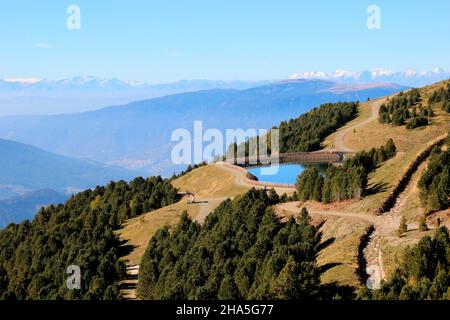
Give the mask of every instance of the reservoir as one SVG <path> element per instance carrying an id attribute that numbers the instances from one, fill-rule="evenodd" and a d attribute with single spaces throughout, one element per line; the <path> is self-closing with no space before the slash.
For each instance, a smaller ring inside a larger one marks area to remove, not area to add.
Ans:
<path id="1" fill-rule="evenodd" d="M 267 174 L 261 170 L 265 167 L 259 167 L 247 168 L 248 172 L 257 177 L 258 181 L 276 183 L 295 184 L 298 175 L 302 173 L 306 168 L 311 167 L 316 167 L 321 174 L 325 175 L 328 165 L 329 164 L 309 164 L 307 165 L 299 163 L 287 163 L 278 165 L 278 171 L 274 174 Z M 271 169 L 275 169 L 277 167 L 271 167 Z M 277 171 L 275 170 L 269 170 L 272 171 Z"/>

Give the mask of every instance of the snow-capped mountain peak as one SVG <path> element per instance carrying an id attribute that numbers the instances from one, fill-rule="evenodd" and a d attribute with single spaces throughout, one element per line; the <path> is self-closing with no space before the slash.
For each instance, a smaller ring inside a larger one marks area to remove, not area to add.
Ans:
<path id="1" fill-rule="evenodd" d="M 395 71 L 383 68 L 373 68 L 375 69 L 365 70 L 360 72 L 356 72 L 339 69 L 332 73 L 323 72 L 321 71 L 305 72 L 292 74 L 289 78 L 292 79 L 317 79 L 334 81 L 340 83 L 350 83 L 354 84 L 359 83 L 373 83 L 377 82 L 394 83 L 401 85 L 413 87 L 419 87 L 450 78 L 450 72 L 440 68 L 435 68 L 429 71 L 418 72 L 416 69 L 409 69 L 402 71 Z"/>
<path id="2" fill-rule="evenodd" d="M 375 78 L 385 76 L 392 76 L 394 73 L 394 71 L 389 69 L 379 68 L 375 68 L 377 69 L 371 69 L 370 71 L 372 78 Z"/>
<path id="3" fill-rule="evenodd" d="M 337 69 L 332 75 L 332 78 L 338 79 L 341 78 L 353 78 L 358 76 L 358 73 L 353 72 L 341 69 Z"/>
<path id="4" fill-rule="evenodd" d="M 2 80 L 8 83 L 13 83 L 30 84 L 34 84 L 39 82 L 43 80 L 40 78 L 6 78 Z"/>

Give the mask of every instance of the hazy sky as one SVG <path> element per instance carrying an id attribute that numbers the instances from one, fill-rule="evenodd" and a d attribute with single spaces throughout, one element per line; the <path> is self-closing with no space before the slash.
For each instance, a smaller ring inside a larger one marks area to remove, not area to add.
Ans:
<path id="1" fill-rule="evenodd" d="M 0 77 L 42 77 L 55 79 L 83 74 L 153 82 L 163 82 L 184 79 L 279 79 L 295 72 L 317 70 L 330 72 L 340 68 L 356 71 L 378 67 L 400 70 L 410 68 L 428 70 L 438 66 L 450 70 L 450 0 L 370 0 L 339 1 L 263 0 L 84 0 L 0 0 Z M 70 30 L 66 27 L 67 7 L 73 3 L 81 8 L 81 30 Z M 381 30 L 369 30 L 366 25 L 368 5 L 379 5 L 381 12 Z"/>

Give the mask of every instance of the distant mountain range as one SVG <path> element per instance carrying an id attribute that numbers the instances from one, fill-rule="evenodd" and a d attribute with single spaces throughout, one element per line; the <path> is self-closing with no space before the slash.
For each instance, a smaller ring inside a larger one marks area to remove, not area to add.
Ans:
<path id="1" fill-rule="evenodd" d="M 17 142 L 8 140 L 0 139 L 0 187 L 3 189 L 10 189 L 10 191 L 19 190 L 16 194 L 23 194 L 33 190 L 46 189 L 52 189 L 62 193 L 70 193 L 104 184 L 112 180 L 124 179 L 129 180 L 142 173 L 128 170 L 123 168 L 106 166 L 94 162 L 71 158 L 44 151 L 32 146 Z"/>
<path id="2" fill-rule="evenodd" d="M 44 189 L 40 190 L 32 191 L 24 195 L 16 196 L 4 200 L 0 200 L 0 228 L 3 228 L 10 223 L 19 223 L 27 219 L 31 220 L 40 208 L 46 205 L 63 203 L 67 200 L 69 196 L 50 189 Z"/>
<path id="3" fill-rule="evenodd" d="M 246 89 L 269 83 L 268 81 L 251 82 L 247 81 L 220 81 L 198 80 L 184 80 L 172 83 L 153 84 L 125 81 L 117 79 L 105 79 L 92 76 L 80 76 L 61 80 L 29 79 L 0 79 L 0 116 L 6 115 L 55 114 L 72 113 L 90 111 L 109 105 L 117 105 L 139 100 L 154 98 L 179 93 L 216 89 Z"/>
<path id="4" fill-rule="evenodd" d="M 115 78 L 108 79 L 85 75 L 59 80 L 55 80 L 20 78 L 12 78 L 0 79 L 0 116 L 9 115 L 42 115 L 75 113 L 95 110 L 110 105 L 119 105 L 141 100 L 156 98 L 174 94 L 217 89 L 231 89 L 242 90 L 275 83 L 275 80 L 253 81 L 221 81 L 199 80 L 184 80 L 171 83 L 154 84 L 132 81 L 126 81 Z M 429 71 L 420 72 L 413 70 L 398 72 L 386 69 L 375 69 L 358 72 L 339 70 L 333 73 L 319 72 L 306 72 L 293 74 L 289 79 L 325 80 L 340 83 L 354 84 L 381 83 L 392 83 L 409 87 L 417 87 L 422 86 L 450 78 L 450 72 L 439 68 Z"/>
<path id="5" fill-rule="evenodd" d="M 317 71 L 297 73 L 291 75 L 290 79 L 310 79 L 334 81 L 341 83 L 378 83 L 382 82 L 389 83 L 394 83 L 400 85 L 412 87 L 420 87 L 444 80 L 449 79 L 450 77 L 450 71 L 447 71 L 441 68 L 437 68 L 430 71 L 425 71 L 421 72 L 411 69 L 398 72 L 387 69 L 375 69 L 358 72 L 354 72 L 345 70 L 337 70 L 333 73 L 329 73 Z"/>
<path id="6" fill-rule="evenodd" d="M 391 94 L 406 89 L 406 87 L 389 84 L 349 85 L 320 80 L 289 80 L 243 90 L 225 89 L 193 92 L 134 102 L 126 105 L 110 107 L 95 111 L 75 114 L 44 116 L 12 116 L 0 118 L 0 138 L 16 140 L 54 153 L 132 168 L 144 169 L 151 174 L 162 174 L 167 176 L 183 167 L 174 166 L 170 159 L 170 154 L 173 144 L 170 140 L 172 131 L 178 128 L 184 128 L 192 131 L 194 120 L 202 120 L 204 128 L 216 128 L 223 131 L 228 128 L 256 129 L 269 128 L 283 120 L 295 117 L 323 103 L 329 102 L 365 100 Z M 62 179 L 71 172 L 62 165 L 46 173 L 46 179 L 58 181 L 58 187 L 76 183 L 82 177 L 87 173 L 74 170 L 73 176 Z M 45 178 L 37 179 L 29 175 L 38 173 L 23 167 L 23 179 L 40 181 Z M 101 175 L 104 170 L 92 170 Z M 102 180 L 96 177 L 95 181 Z"/>

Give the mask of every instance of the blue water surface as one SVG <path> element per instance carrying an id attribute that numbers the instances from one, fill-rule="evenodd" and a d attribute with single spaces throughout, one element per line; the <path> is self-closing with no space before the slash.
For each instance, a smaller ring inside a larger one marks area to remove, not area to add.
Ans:
<path id="1" fill-rule="evenodd" d="M 263 167 L 247 168 L 248 171 L 253 175 L 258 178 L 259 181 L 277 183 L 295 184 L 298 175 L 302 173 L 305 169 L 312 166 L 317 167 L 320 173 L 324 175 L 326 171 L 327 164 L 323 164 L 305 165 L 298 163 L 292 163 L 288 164 L 279 164 L 277 172 L 274 174 L 265 174 L 261 171 Z M 275 171 L 277 170 L 269 170 L 271 171 Z"/>

